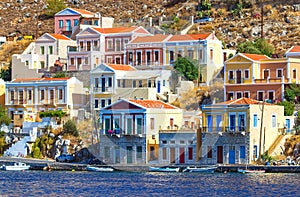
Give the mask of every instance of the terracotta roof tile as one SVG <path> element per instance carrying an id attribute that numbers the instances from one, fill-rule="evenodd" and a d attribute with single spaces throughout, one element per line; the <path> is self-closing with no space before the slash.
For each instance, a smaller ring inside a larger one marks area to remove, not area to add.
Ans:
<path id="1" fill-rule="evenodd" d="M 93 29 L 94 29 L 98 32 L 104 34 L 119 33 L 128 33 L 133 31 L 139 27 L 125 27 L 109 28 L 103 28 L 93 27 Z"/>
<path id="2" fill-rule="evenodd" d="M 255 54 L 241 53 L 243 55 L 255 61 L 263 60 L 267 60 L 270 59 L 270 58 L 264 55 Z"/>
<path id="3" fill-rule="evenodd" d="M 219 105 L 217 104 L 223 105 L 246 105 L 257 104 L 261 104 L 262 102 L 260 101 L 248 98 L 243 97 L 235 100 L 231 100 L 219 103 L 216 104 Z M 270 104 L 265 102 L 265 104 L 271 105 Z"/>
<path id="4" fill-rule="evenodd" d="M 177 109 L 176 107 L 171 105 L 158 100 L 129 100 L 129 101 L 140 105 L 147 108 L 154 108 L 171 109 Z"/>
<path id="5" fill-rule="evenodd" d="M 70 8 L 74 10 L 76 10 L 74 11 L 81 13 L 79 14 L 83 14 L 86 15 L 84 14 L 89 15 L 93 15 L 95 14 L 91 12 L 86 10 L 74 8 Z"/>
<path id="6" fill-rule="evenodd" d="M 129 65 L 117 64 L 107 64 L 108 66 L 115 70 L 126 71 L 134 71 L 137 70 L 133 67 Z"/>
<path id="7" fill-rule="evenodd" d="M 171 35 L 167 35 L 157 34 L 156 35 L 150 36 L 145 36 L 137 37 L 130 43 L 137 43 L 152 42 L 161 42 L 165 40 L 166 38 L 170 36 Z"/>
<path id="8" fill-rule="evenodd" d="M 210 34 L 208 33 L 206 34 L 195 34 L 179 35 L 174 35 L 167 41 L 182 41 L 193 40 L 197 40 L 201 39 L 202 40 L 207 38 Z"/>
<path id="9" fill-rule="evenodd" d="M 300 46 L 293 46 L 290 50 L 289 52 L 300 52 Z"/>
<path id="10" fill-rule="evenodd" d="M 50 34 L 51 36 L 58 40 L 71 40 L 71 39 L 65 36 L 66 35 L 56 34 Z"/>

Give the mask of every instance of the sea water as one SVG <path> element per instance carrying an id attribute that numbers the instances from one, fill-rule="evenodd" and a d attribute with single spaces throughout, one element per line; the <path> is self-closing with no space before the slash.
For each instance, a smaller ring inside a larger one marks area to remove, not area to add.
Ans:
<path id="1" fill-rule="evenodd" d="M 161 173 L 149 172 L 145 173 L 131 172 L 95 172 L 45 171 L 25 171 L 21 172 L 5 171 L 0 171 L 0 196 L 94 196 L 92 197 L 101 196 L 294 196 L 300 196 L 299 184 L 300 174 L 292 173 L 266 173 L 258 174 L 222 173 L 205 174 L 201 173 Z"/>

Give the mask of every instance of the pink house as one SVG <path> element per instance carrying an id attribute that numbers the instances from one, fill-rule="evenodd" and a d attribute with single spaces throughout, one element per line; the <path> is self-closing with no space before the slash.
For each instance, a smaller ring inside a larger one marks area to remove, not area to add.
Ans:
<path id="1" fill-rule="evenodd" d="M 134 38 L 138 37 L 151 35 L 147 30 L 140 26 L 141 27 L 127 27 L 109 28 L 89 27 L 83 30 L 76 35 L 77 47 L 75 48 L 70 48 L 68 52 L 68 71 L 89 70 L 94 69 L 98 64 L 103 63 L 124 64 L 124 55 L 125 45 Z"/>
<path id="2" fill-rule="evenodd" d="M 81 24 L 98 26 L 99 24 L 99 14 L 97 14 L 84 10 L 73 8 L 67 8 L 63 10 L 54 15 L 55 25 L 55 34 L 63 34 L 69 37 L 76 31 L 80 31 L 79 26 Z"/>

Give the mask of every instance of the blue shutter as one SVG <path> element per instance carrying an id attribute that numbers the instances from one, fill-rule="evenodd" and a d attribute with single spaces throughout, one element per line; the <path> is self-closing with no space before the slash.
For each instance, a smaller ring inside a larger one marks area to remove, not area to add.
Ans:
<path id="1" fill-rule="evenodd" d="M 245 159 L 246 158 L 245 147 L 246 146 L 240 146 L 240 159 Z"/>
<path id="2" fill-rule="evenodd" d="M 257 118 L 257 114 L 254 114 L 253 117 L 253 127 L 257 127 L 257 123 L 258 119 Z"/>

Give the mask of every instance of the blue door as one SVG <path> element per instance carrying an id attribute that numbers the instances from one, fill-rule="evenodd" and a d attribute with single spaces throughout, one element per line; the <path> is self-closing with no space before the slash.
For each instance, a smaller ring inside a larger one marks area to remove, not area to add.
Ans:
<path id="1" fill-rule="evenodd" d="M 217 115 L 216 118 L 216 124 L 217 130 L 218 132 L 222 131 L 222 126 L 223 126 L 221 122 L 222 120 L 222 115 Z"/>
<path id="2" fill-rule="evenodd" d="M 286 119 L 285 122 L 286 132 L 290 132 L 290 119 Z"/>
<path id="3" fill-rule="evenodd" d="M 229 120 L 230 130 L 232 132 L 234 132 L 236 127 L 236 115 L 233 114 L 229 116 Z"/>
<path id="4" fill-rule="evenodd" d="M 229 153 L 229 164 L 235 164 L 235 147 L 234 146 L 230 146 Z"/>
<path id="5" fill-rule="evenodd" d="M 160 81 L 157 81 L 157 92 L 160 93 L 161 89 L 161 85 Z"/>
<path id="6" fill-rule="evenodd" d="M 72 21 L 68 20 L 66 22 L 66 31 L 71 31 L 71 22 Z"/>
<path id="7" fill-rule="evenodd" d="M 212 116 L 213 115 L 207 115 L 207 128 L 208 126 L 207 131 L 212 132 L 213 123 Z"/>

